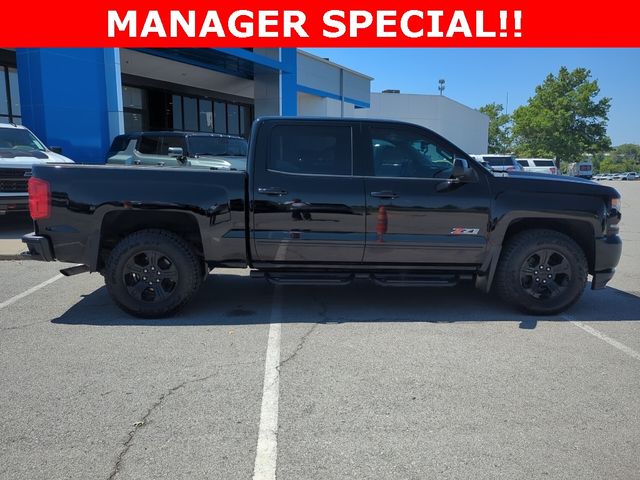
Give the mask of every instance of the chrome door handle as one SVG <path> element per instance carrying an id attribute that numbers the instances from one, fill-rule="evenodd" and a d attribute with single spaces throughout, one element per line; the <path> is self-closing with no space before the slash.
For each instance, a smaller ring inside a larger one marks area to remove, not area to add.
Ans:
<path id="1" fill-rule="evenodd" d="M 399 195 L 394 192 L 390 191 L 375 191 L 377 192 L 372 192 L 369 194 L 373 197 L 385 199 L 394 199 L 399 197 Z"/>
<path id="2" fill-rule="evenodd" d="M 282 196 L 287 195 L 288 192 L 278 187 L 258 187 L 258 193 L 267 195 L 278 196 Z"/>

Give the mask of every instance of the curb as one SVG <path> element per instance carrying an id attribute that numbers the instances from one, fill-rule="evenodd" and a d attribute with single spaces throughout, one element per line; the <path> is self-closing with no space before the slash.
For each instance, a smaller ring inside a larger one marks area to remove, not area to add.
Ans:
<path id="1" fill-rule="evenodd" d="M 0 253 L 0 261 L 15 260 L 31 260 L 30 256 L 26 254 L 28 252 L 24 251 L 26 252 L 14 253 Z"/>

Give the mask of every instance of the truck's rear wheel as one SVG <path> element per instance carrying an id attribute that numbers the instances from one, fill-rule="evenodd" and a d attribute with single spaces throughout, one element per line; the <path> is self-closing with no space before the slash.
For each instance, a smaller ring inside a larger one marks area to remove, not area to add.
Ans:
<path id="1" fill-rule="evenodd" d="M 171 232 L 163 230 L 142 230 L 126 237 L 117 244 L 110 254 L 106 266 L 105 282 L 110 295 L 117 305 L 126 312 L 138 317 L 151 318 L 169 316 L 188 302 L 199 288 L 203 279 L 201 262 L 186 241 Z"/>
<path id="2" fill-rule="evenodd" d="M 504 248 L 496 271 L 495 290 L 502 299 L 530 313 L 541 315 L 548 315 L 558 313 L 568 308 L 580 298 L 587 281 L 588 265 L 584 252 L 571 238 L 559 232 L 548 230 L 531 230 L 515 235 Z"/>

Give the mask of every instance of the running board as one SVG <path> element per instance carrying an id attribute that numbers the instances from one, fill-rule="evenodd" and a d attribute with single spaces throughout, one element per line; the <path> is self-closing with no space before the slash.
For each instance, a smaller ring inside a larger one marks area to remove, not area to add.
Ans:
<path id="1" fill-rule="evenodd" d="M 354 278 L 354 274 L 337 274 L 329 273 L 325 274 L 321 273 L 275 273 L 265 272 L 263 276 L 266 280 L 275 285 L 347 285 L 353 282 Z M 251 276 L 256 277 L 256 275 Z"/>
<path id="2" fill-rule="evenodd" d="M 253 269 L 250 273 L 251 278 L 261 278 L 277 285 L 347 285 L 358 279 L 368 279 L 381 286 L 398 287 L 448 287 L 457 285 L 462 280 L 470 280 L 474 276 L 470 274 L 417 274 L 395 273 L 359 273 L 325 272 L 266 272 Z"/>
<path id="3" fill-rule="evenodd" d="M 457 285 L 460 279 L 460 275 L 447 275 L 401 274 L 371 274 L 372 281 L 378 285 L 390 287 L 449 287 Z"/>
<path id="4" fill-rule="evenodd" d="M 89 271 L 89 267 L 86 265 L 79 265 L 75 266 L 63 269 L 60 270 L 60 273 L 67 277 L 87 272 Z"/>

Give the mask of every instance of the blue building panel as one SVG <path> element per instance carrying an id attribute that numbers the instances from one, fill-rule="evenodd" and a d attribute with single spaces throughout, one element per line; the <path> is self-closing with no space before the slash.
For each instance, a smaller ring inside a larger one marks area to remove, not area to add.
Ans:
<path id="1" fill-rule="evenodd" d="M 121 80 L 117 54 L 103 49 L 53 49 L 17 49 L 17 59 L 23 122 L 48 144 L 62 147 L 64 155 L 80 163 L 103 163 L 111 140 L 110 118 L 115 116 L 108 113 L 118 109 L 117 98 Z"/>
<path id="2" fill-rule="evenodd" d="M 281 93 L 281 115 L 286 116 L 294 116 L 298 114 L 297 95 L 297 50 L 293 48 L 285 48 L 281 50 L 281 60 L 282 66 L 280 87 Z"/>

